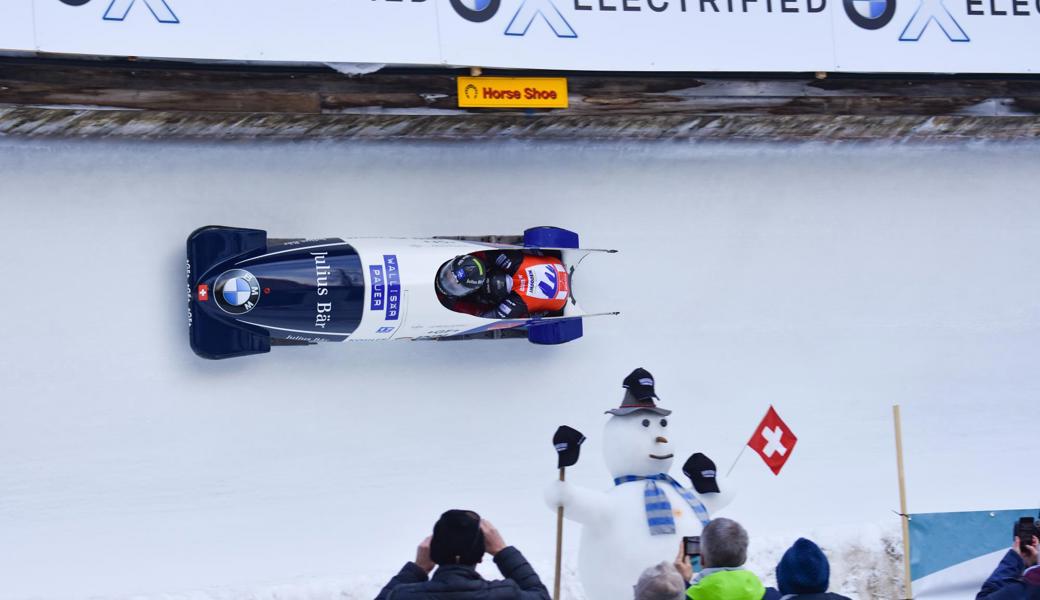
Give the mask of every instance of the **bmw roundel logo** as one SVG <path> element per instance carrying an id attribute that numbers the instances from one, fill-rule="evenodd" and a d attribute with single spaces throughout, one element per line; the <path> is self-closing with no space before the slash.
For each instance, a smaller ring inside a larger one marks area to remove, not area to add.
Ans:
<path id="1" fill-rule="evenodd" d="M 212 295 L 221 309 L 228 313 L 237 315 L 247 313 L 255 307 L 260 296 L 260 287 L 256 278 L 250 272 L 240 269 L 232 269 L 221 274 L 217 279 L 214 286 Z"/>
<path id="2" fill-rule="evenodd" d="M 452 6 L 457 13 L 466 20 L 477 23 L 486 21 L 492 18 L 497 12 L 499 8 L 501 0 L 450 0 Z"/>
<path id="3" fill-rule="evenodd" d="M 896 0 L 843 0 L 844 9 L 847 15 L 854 24 L 864 29 L 871 30 L 880 29 L 890 22 L 894 15 L 896 7 Z"/>

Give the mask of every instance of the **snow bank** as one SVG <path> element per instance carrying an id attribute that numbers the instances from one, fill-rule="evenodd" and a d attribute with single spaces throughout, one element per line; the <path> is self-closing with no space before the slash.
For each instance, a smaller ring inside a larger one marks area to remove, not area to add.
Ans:
<path id="1" fill-rule="evenodd" d="M 376 72 L 385 67 L 387 65 L 379 63 L 324 63 L 329 67 L 341 73 L 352 77 Z"/>

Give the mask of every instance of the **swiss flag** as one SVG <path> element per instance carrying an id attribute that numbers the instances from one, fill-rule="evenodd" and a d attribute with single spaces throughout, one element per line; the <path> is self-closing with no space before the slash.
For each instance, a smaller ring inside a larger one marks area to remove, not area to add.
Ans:
<path id="1" fill-rule="evenodd" d="M 772 471 L 777 475 L 789 459 L 797 441 L 797 438 L 771 405 L 768 411 L 749 441 L 747 445 L 757 452 Z"/>
<path id="2" fill-rule="evenodd" d="M 209 297 L 209 290 L 207 284 L 199 284 L 197 288 L 197 299 L 200 301 L 208 301 Z"/>

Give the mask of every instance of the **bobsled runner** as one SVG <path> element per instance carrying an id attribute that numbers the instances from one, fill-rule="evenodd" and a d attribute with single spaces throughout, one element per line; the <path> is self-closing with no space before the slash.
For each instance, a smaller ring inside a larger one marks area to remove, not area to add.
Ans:
<path id="1" fill-rule="evenodd" d="M 494 339 L 523 337 L 536 344 L 554 345 L 582 337 L 582 318 L 616 313 L 586 313 L 577 302 L 573 287 L 575 269 L 587 255 L 616 251 L 578 248 L 578 234 L 555 227 L 535 227 L 513 236 L 462 236 L 423 238 L 273 239 L 263 230 L 208 225 L 191 233 L 187 240 L 187 287 L 190 346 L 195 353 L 207 359 L 220 359 L 269 352 L 272 346 L 290 346 L 343 341 Z M 459 256 L 503 252 L 536 262 L 553 261 L 534 293 L 565 300 L 561 309 L 531 313 L 520 318 L 498 318 L 446 297 L 437 283 L 438 273 Z"/>

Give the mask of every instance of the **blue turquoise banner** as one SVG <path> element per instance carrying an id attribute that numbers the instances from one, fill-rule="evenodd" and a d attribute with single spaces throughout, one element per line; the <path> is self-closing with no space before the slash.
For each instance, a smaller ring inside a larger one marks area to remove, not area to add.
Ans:
<path id="1" fill-rule="evenodd" d="M 911 574 L 915 598 L 930 599 L 954 599 L 973 600 L 985 580 L 1011 545 L 1014 524 L 1019 518 L 1029 516 L 1038 517 L 1038 509 L 910 514 L 910 533 Z"/>

